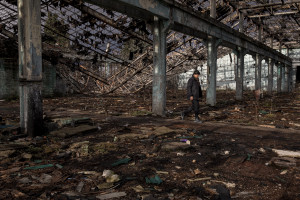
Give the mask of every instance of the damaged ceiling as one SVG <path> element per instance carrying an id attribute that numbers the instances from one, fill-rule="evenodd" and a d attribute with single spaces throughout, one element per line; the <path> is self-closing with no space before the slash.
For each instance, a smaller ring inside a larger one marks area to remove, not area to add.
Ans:
<path id="1" fill-rule="evenodd" d="M 76 92 L 90 94 L 90 93 L 105 94 L 114 92 L 123 93 L 131 93 L 136 92 L 150 84 L 152 80 L 152 44 L 151 23 L 129 17 L 123 14 L 93 5 L 80 0 L 58 0 L 54 1 L 42 0 L 41 5 L 43 53 L 44 61 L 57 65 L 57 74 L 65 79 Z M 258 39 L 258 28 L 261 24 L 263 29 L 262 42 L 270 46 L 273 37 L 273 47 L 278 50 L 281 43 L 284 48 L 299 48 L 300 14 L 299 16 L 300 1 L 294 0 L 292 1 L 217 1 L 217 20 L 234 29 L 239 29 L 239 11 L 245 15 L 244 28 L 245 34 L 255 39 Z M 196 38 L 169 30 L 167 41 L 167 74 L 169 78 L 201 65 L 206 62 L 206 49 L 201 39 Z M 17 36 L 18 32 L 17 21 L 17 0 L 0 0 L 0 7 L 0 44 L 1 52 L 5 52 L 5 56 L 17 55 Z M 210 12 L 210 2 L 197 0 L 175 0 L 184 6 L 208 16 Z M 221 46 L 218 50 L 218 58 L 232 52 L 232 50 Z"/>

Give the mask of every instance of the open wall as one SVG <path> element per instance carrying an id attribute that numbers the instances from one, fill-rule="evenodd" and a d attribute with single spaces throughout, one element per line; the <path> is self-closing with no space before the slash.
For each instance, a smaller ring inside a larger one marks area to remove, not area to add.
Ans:
<path id="1" fill-rule="evenodd" d="M 218 65 L 217 74 L 217 89 L 223 90 L 224 89 L 230 89 L 235 90 L 236 88 L 235 76 L 236 66 L 236 58 L 235 54 L 231 53 L 217 60 L 217 67 Z M 255 61 L 252 56 L 247 54 L 244 59 L 245 68 L 244 73 L 245 71 L 244 78 L 244 90 L 254 90 L 255 86 Z M 262 60 L 262 79 L 261 81 L 263 90 L 267 90 L 268 82 L 268 65 L 266 60 Z M 200 80 L 203 88 L 206 89 L 207 85 L 207 64 L 202 65 L 196 67 L 201 72 Z M 194 70 L 190 70 L 180 75 L 179 88 L 185 88 L 188 80 L 192 75 Z M 300 49 L 289 49 L 289 55 L 291 58 L 296 60 L 300 58 Z M 275 64 L 274 66 L 273 90 L 275 91 L 277 83 L 277 68 Z M 292 70 L 293 84 L 296 80 L 296 65 Z M 282 53 L 287 55 L 287 50 L 283 48 Z"/>

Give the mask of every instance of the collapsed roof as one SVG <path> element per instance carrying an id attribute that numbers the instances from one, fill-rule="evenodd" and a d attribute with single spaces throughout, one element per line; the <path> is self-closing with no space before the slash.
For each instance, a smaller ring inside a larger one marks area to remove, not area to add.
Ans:
<path id="1" fill-rule="evenodd" d="M 125 93 L 131 93 L 136 92 L 150 84 L 152 80 L 152 44 L 151 23 L 132 18 L 118 12 L 104 9 L 80 0 L 41 0 L 43 59 L 56 65 L 60 76 L 64 77 L 77 92 L 86 93 L 108 94 L 112 92 Z M 238 29 L 239 21 L 239 11 L 245 15 L 244 28 L 245 34 L 253 38 L 258 38 L 258 29 L 260 24 L 263 28 L 262 42 L 271 47 L 271 37 L 273 42 L 273 48 L 279 49 L 280 44 L 287 48 L 299 48 L 300 27 L 299 20 L 300 1 L 295 0 L 291 1 L 227 1 L 217 1 L 217 20 L 234 29 Z M 205 62 L 207 57 L 206 48 L 201 39 L 182 34 L 174 31 L 169 31 L 167 39 L 167 76 L 171 77 L 196 67 Z M 17 0 L 0 0 L 0 39 L 15 41 L 15 51 L 17 51 L 17 36 L 18 32 L 17 21 Z M 210 10 L 210 1 L 190 0 L 175 0 L 184 6 L 209 16 Z M 232 52 L 232 50 L 221 46 L 218 50 L 218 58 Z M 12 42 L 1 42 L 0 50 L 7 52 L 7 45 Z"/>

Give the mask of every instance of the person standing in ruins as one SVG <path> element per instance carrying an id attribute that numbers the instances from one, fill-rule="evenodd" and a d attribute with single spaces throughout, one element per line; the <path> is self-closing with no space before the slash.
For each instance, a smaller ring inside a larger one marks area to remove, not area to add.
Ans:
<path id="1" fill-rule="evenodd" d="M 192 105 L 186 110 L 181 113 L 181 119 L 184 120 L 185 116 L 189 114 L 192 111 L 194 111 L 195 115 L 195 122 L 202 123 L 202 122 L 199 118 L 199 101 L 202 97 L 202 93 L 201 86 L 199 80 L 200 72 L 197 70 L 195 70 L 192 77 L 188 80 L 187 87 L 187 97 L 189 101 L 190 101 Z"/>

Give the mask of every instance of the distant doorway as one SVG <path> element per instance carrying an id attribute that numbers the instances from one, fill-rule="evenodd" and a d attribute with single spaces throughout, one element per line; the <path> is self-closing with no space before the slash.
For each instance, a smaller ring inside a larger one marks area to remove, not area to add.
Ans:
<path id="1" fill-rule="evenodd" d="M 299 83 L 300 83 L 300 66 L 297 66 L 296 77 L 296 82 Z"/>

